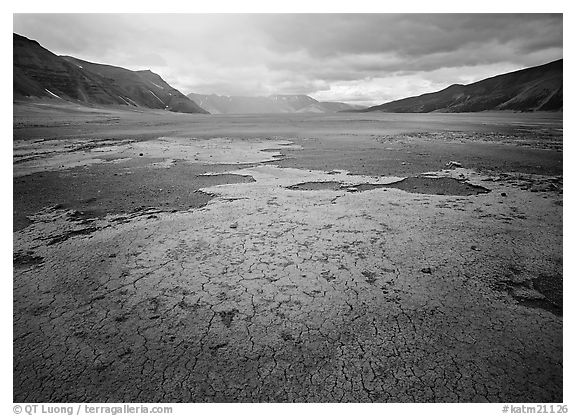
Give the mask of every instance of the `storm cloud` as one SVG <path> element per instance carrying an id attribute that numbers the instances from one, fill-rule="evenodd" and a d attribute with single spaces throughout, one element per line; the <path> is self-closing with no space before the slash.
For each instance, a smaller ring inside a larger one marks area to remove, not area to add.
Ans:
<path id="1" fill-rule="evenodd" d="M 13 31 L 33 39 L 57 54 L 74 56 L 86 60 L 137 69 L 151 69 L 184 93 L 212 93 L 229 95 L 307 94 L 321 100 L 374 104 L 440 89 L 454 83 L 468 83 L 501 73 L 549 62 L 563 57 L 562 14 L 210 14 L 15 14 Z"/>

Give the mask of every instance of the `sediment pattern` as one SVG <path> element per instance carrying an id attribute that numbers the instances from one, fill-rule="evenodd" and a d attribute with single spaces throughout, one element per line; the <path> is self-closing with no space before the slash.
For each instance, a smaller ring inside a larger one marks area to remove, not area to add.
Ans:
<path id="1" fill-rule="evenodd" d="M 487 188 L 492 192 L 467 196 L 415 194 L 387 187 L 352 193 L 342 189 L 307 191 L 286 188 L 304 182 L 338 182 L 352 186 L 369 183 L 389 183 L 399 180 L 264 166 L 229 172 L 253 177 L 256 182 L 215 186 L 202 190 L 217 196 L 204 208 L 178 212 L 148 210 L 96 219 L 76 218 L 73 212 L 52 207 L 37 214 L 30 225 L 14 234 L 14 400 L 20 402 L 199 402 L 206 401 L 423 402 L 491 401 L 496 402 L 562 402 L 562 311 L 541 306 L 558 303 L 558 298 L 532 284 L 543 277 L 562 280 L 561 194 L 552 189 L 529 192 L 518 187 L 510 178 L 490 178 L 464 168 L 435 173 L 439 176 L 459 178 Z"/>

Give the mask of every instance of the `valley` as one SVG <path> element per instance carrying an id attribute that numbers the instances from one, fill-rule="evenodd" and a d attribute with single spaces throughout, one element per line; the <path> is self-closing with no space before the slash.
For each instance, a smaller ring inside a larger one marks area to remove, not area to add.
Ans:
<path id="1" fill-rule="evenodd" d="M 45 99 L 14 104 L 13 134 L 14 402 L 562 402 L 563 377 L 562 292 L 563 123 L 562 112 L 445 114 L 407 114 L 371 113 L 228 115 L 187 114 L 123 106 L 94 107 Z"/>

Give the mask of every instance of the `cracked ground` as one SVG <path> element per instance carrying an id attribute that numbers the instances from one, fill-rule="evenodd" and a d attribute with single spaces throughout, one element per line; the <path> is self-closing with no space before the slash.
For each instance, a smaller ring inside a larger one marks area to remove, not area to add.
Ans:
<path id="1" fill-rule="evenodd" d="M 562 176 L 550 171 L 538 174 L 523 168 L 483 169 L 468 163 L 454 169 L 426 169 L 409 159 L 422 146 L 454 145 L 423 134 L 401 137 L 406 163 L 394 174 L 356 172 L 340 163 L 314 168 L 305 160 L 285 156 L 306 153 L 308 138 L 301 132 L 295 135 L 222 138 L 161 137 L 140 141 L 128 139 L 101 142 L 86 138 L 87 148 L 71 140 L 15 141 L 14 177 L 49 185 L 52 175 L 65 182 L 98 173 L 98 177 L 128 177 L 132 183 L 152 171 L 157 179 L 199 163 L 206 168 L 179 181 L 201 180 L 189 197 L 206 196 L 194 207 L 180 201 L 162 205 L 168 181 L 140 191 L 156 203 L 134 208 L 106 204 L 105 182 L 94 198 L 103 204 L 83 198 L 46 201 L 32 208 L 14 234 L 14 402 L 562 402 Z M 368 136 L 362 140 L 388 154 L 394 139 Z M 458 187 L 431 186 L 432 182 L 460 184 L 486 192 L 460 192 Z M 540 149 L 544 162 L 559 150 Z M 514 143 L 488 144 L 514 150 Z"/>

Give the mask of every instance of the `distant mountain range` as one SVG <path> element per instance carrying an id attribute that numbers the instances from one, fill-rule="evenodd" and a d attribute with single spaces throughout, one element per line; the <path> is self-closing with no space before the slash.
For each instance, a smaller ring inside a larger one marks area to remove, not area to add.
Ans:
<path id="1" fill-rule="evenodd" d="M 341 111 L 362 109 L 366 107 L 352 105 L 338 102 L 320 102 L 306 95 L 286 95 L 256 96 L 252 97 L 246 96 L 235 96 L 207 95 L 191 93 L 186 96 L 191 99 L 203 108 L 213 114 L 238 114 L 261 113 L 332 113 Z"/>
<path id="2" fill-rule="evenodd" d="M 148 70 L 142 71 L 133 71 L 119 67 L 86 62 L 72 57 L 55 55 L 35 41 L 19 35 L 13 34 L 13 88 L 14 100 L 30 97 L 42 97 L 70 101 L 88 105 L 117 105 L 169 110 L 174 112 L 193 113 L 207 113 L 204 109 L 167 83 L 158 75 Z"/>
<path id="3" fill-rule="evenodd" d="M 360 110 L 362 112 L 370 112 L 374 111 L 402 113 L 453 112 L 474 112 L 490 110 L 535 111 L 557 111 L 563 109 L 563 60 L 561 59 L 550 63 L 504 74 L 489 78 L 467 85 L 454 84 L 443 90 L 436 92 L 394 101 Z"/>
<path id="4" fill-rule="evenodd" d="M 70 101 L 86 105 L 115 105 L 156 109 L 187 113 L 237 114 L 264 113 L 306 113 L 369 112 L 373 111 L 403 113 L 447 112 L 474 112 L 490 110 L 533 111 L 557 111 L 563 109 L 563 59 L 543 65 L 499 75 L 467 85 L 455 84 L 440 91 L 402 99 L 367 108 L 338 102 L 320 102 L 306 95 L 279 95 L 250 97 L 191 94 L 185 95 L 165 82 L 160 76 L 148 70 L 134 71 L 119 67 L 93 63 L 67 56 L 59 56 L 42 47 L 38 42 L 13 33 L 13 96 L 15 101 L 36 98 Z"/>

